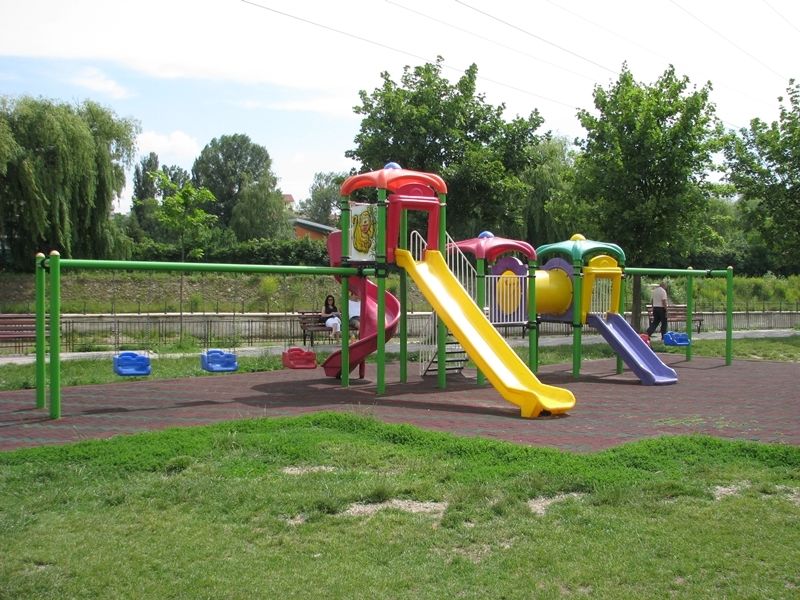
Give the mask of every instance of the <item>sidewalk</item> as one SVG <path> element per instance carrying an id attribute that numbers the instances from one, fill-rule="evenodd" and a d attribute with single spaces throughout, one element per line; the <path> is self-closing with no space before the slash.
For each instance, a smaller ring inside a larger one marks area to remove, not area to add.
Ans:
<path id="1" fill-rule="evenodd" d="M 755 338 L 768 338 L 789 337 L 793 335 L 800 335 L 800 331 L 792 329 L 773 329 L 771 330 L 742 330 L 733 332 L 734 339 Z M 117 354 L 113 351 L 102 351 L 98 352 L 61 352 L 61 361 L 80 359 L 107 360 Z M 287 344 L 279 346 L 251 347 L 236 348 L 236 354 L 243 356 L 257 356 L 265 354 L 280 354 L 292 344 Z M 35 354 L 0 356 L 0 366 L 12 364 L 30 364 L 35 362 Z M 546 347 L 568 345 L 572 343 L 572 336 L 551 336 L 540 337 L 539 343 L 540 347 Z M 692 339 L 725 339 L 725 331 L 715 331 L 693 334 Z M 605 343 L 603 338 L 598 334 L 582 336 L 582 346 Z M 332 352 L 338 349 L 338 345 L 326 344 L 317 344 L 313 348 L 324 353 Z M 527 346 L 529 340 L 517 338 L 508 340 L 513 347 Z M 399 343 L 391 340 L 386 346 L 387 352 L 398 353 L 400 348 Z M 157 353 L 151 353 L 152 357 L 174 358 L 181 356 L 189 356 L 200 353 L 158 355 Z M 419 344 L 415 342 L 409 342 L 409 351 L 417 351 Z"/>

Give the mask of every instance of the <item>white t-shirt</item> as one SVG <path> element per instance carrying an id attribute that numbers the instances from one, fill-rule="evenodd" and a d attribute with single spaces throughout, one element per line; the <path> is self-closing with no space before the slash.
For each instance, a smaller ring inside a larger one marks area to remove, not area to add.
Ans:
<path id="1" fill-rule="evenodd" d="M 356 317 L 360 317 L 360 312 L 361 304 L 359 300 L 354 300 L 350 299 L 348 302 L 348 312 L 350 318 Z"/>
<path id="2" fill-rule="evenodd" d="M 667 292 L 662 286 L 658 286 L 653 289 L 652 294 L 652 303 L 653 307 L 667 307 Z"/>

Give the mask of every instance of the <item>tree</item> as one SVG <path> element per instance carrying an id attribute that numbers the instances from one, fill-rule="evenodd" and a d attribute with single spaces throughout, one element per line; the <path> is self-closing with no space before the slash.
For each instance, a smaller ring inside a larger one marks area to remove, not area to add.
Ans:
<path id="1" fill-rule="evenodd" d="M 218 217 L 218 222 L 221 227 L 229 226 L 234 207 L 244 189 L 250 184 L 262 184 L 271 190 L 276 190 L 277 179 L 271 170 L 271 158 L 265 148 L 252 142 L 248 136 L 243 134 L 233 134 L 215 138 L 204 147 L 192 168 L 192 181 L 195 187 L 206 187 L 216 197 L 216 202 L 207 206 L 207 210 Z"/>
<path id="2" fill-rule="evenodd" d="M 146 156 L 141 158 L 139 163 L 135 167 L 133 175 L 133 200 L 142 200 L 156 197 L 158 192 L 158 186 L 156 180 L 149 174 L 159 170 L 159 159 L 157 153 L 151 152 Z"/>
<path id="3" fill-rule="evenodd" d="M 524 171 L 522 178 L 529 188 L 523 200 L 524 210 L 524 230 L 521 236 L 536 246 L 568 239 L 576 231 L 581 231 L 575 216 L 568 212 L 562 213 L 559 209 L 567 204 L 566 200 L 571 193 L 574 177 L 574 158 L 567 139 L 561 138 L 543 140 L 533 150 L 533 164 Z"/>
<path id="4" fill-rule="evenodd" d="M 749 129 L 742 129 L 738 135 L 732 134 L 725 152 L 730 172 L 729 178 L 746 201 L 750 202 L 750 217 L 756 219 L 756 226 L 768 248 L 778 269 L 787 274 L 797 272 L 797 249 L 800 242 L 800 139 L 800 84 L 790 80 L 786 98 L 780 97 L 780 118 L 769 125 L 757 118 L 752 120 Z"/>
<path id="5" fill-rule="evenodd" d="M 170 181 L 167 175 L 160 171 L 150 173 L 158 184 L 162 197 L 156 212 L 157 218 L 164 228 L 171 233 L 178 244 L 180 251 L 181 261 L 185 261 L 187 254 L 192 258 L 202 258 L 203 254 L 202 243 L 209 234 L 209 229 L 216 220 L 217 216 L 207 213 L 202 207 L 214 203 L 213 194 L 205 188 L 195 188 L 193 184 L 189 182 L 180 187 Z"/>
<path id="6" fill-rule="evenodd" d="M 314 174 L 314 180 L 310 188 L 310 198 L 300 203 L 299 210 L 300 214 L 311 221 L 332 226 L 336 226 L 338 222 L 338 206 L 340 198 L 339 190 L 341 185 L 347 177 L 347 173 L 327 172 L 328 173 L 318 172 Z"/>
<path id="7" fill-rule="evenodd" d="M 577 163 L 577 188 L 581 201 L 590 205 L 603 238 L 617 243 L 625 250 L 628 264 L 639 266 L 670 266 L 687 255 L 696 224 L 706 205 L 709 196 L 707 175 L 713 167 L 712 154 L 721 147 L 722 128 L 715 116 L 715 106 L 709 101 L 710 83 L 699 89 L 689 90 L 689 78 L 677 76 L 671 65 L 652 86 L 636 82 L 626 64 L 618 79 L 607 91 L 598 85 L 593 92 L 596 115 L 586 110 L 579 111 L 578 117 L 588 136 L 580 142 L 583 152 Z M 638 323 L 641 290 L 636 277 L 634 283 L 634 323 Z"/>
<path id="8" fill-rule="evenodd" d="M 543 121 L 536 110 L 526 118 L 518 117 L 507 123 L 503 118 L 504 105 L 494 107 L 485 102 L 483 94 L 476 94 L 477 65 L 471 65 L 457 82 L 451 85 L 441 74 L 443 58 L 439 57 L 435 63 L 413 68 L 406 67 L 399 86 L 385 72 L 381 74 L 383 85 L 369 94 L 363 90 L 359 92 L 361 104 L 353 109 L 363 117 L 353 148 L 344 154 L 361 162 L 365 171 L 378 169 L 391 160 L 406 168 L 437 173 L 448 183 L 448 228 L 455 237 L 472 237 L 482 230 L 491 228 L 497 233 L 519 227 L 523 220 L 523 199 L 528 187 L 519 177 L 532 163 L 531 151 L 541 139 L 534 133 Z"/>
<path id="9" fill-rule="evenodd" d="M 289 214 L 280 191 L 272 189 L 268 182 L 264 181 L 247 186 L 243 191 L 233 210 L 230 226 L 239 241 L 263 238 L 288 238 L 291 233 L 291 227 L 289 221 Z"/>
<path id="10" fill-rule="evenodd" d="M 0 99 L 0 220 L 0 238 L 13 267 L 21 269 L 30 268 L 32 258 L 37 251 L 60 250 L 66 257 L 76 254 L 89 258 L 105 257 L 113 248 L 115 235 L 109 229 L 113 201 L 122 190 L 125 182 L 124 168 L 131 163 L 138 124 L 130 119 L 120 119 L 107 109 L 88 101 L 76 106 L 23 97 L 16 100 Z"/>

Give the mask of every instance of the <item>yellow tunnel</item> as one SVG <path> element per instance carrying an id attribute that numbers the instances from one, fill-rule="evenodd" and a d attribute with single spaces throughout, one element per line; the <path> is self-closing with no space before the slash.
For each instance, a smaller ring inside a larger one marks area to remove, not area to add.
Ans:
<path id="1" fill-rule="evenodd" d="M 570 306 L 573 294 L 572 283 L 568 275 L 562 269 L 553 269 L 549 270 L 535 270 L 536 310 L 538 314 L 545 314 L 558 315 L 564 313 Z"/>

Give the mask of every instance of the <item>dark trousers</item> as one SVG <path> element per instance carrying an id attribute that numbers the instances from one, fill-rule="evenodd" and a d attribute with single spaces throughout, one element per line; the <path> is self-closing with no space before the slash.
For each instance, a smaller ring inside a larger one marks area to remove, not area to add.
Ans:
<path id="1" fill-rule="evenodd" d="M 660 324 L 660 331 L 662 338 L 667 331 L 667 310 L 663 307 L 657 307 L 653 306 L 653 319 L 647 330 L 647 335 L 651 336 Z"/>

